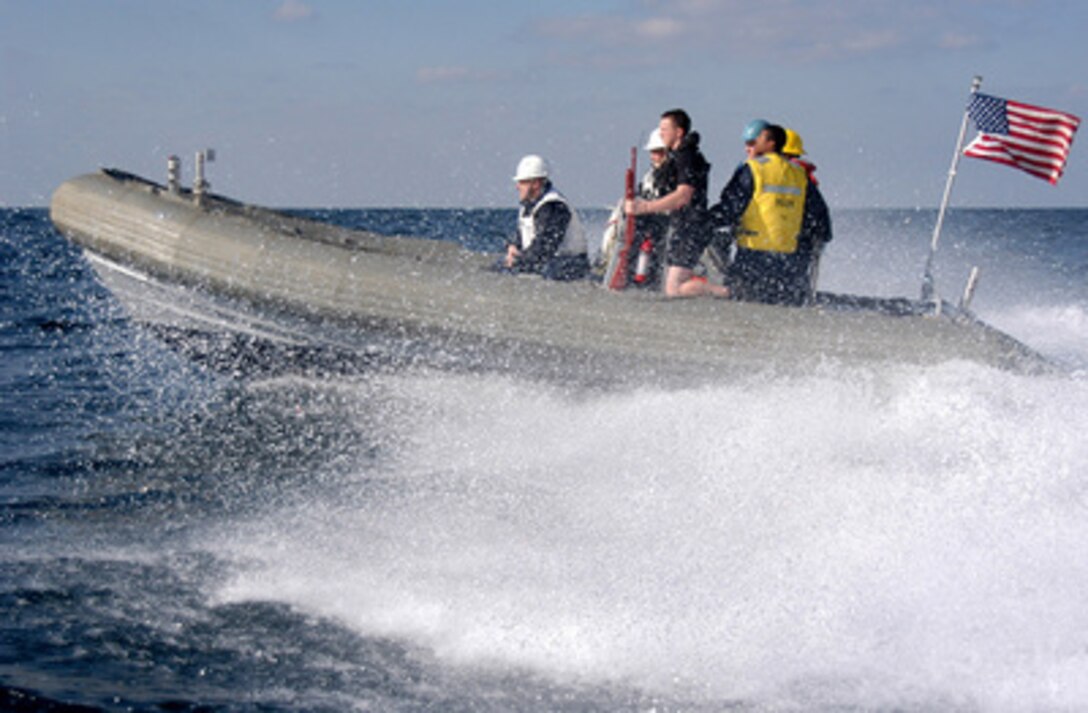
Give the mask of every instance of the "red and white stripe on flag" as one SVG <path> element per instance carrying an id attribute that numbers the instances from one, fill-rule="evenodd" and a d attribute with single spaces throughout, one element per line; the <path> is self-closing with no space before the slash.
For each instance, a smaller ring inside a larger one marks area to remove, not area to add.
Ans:
<path id="1" fill-rule="evenodd" d="M 1055 184 L 1062 174 L 1080 119 L 1072 114 L 981 94 L 973 95 L 968 111 L 981 133 L 964 149 L 964 156 L 993 161 L 1014 167 Z"/>

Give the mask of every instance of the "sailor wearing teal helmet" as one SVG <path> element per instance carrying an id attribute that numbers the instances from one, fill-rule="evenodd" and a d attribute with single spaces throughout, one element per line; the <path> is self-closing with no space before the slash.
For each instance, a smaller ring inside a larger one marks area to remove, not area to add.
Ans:
<path id="1" fill-rule="evenodd" d="M 754 144 L 764 130 L 770 126 L 769 122 L 763 119 L 752 119 L 745 127 L 742 133 L 742 139 L 748 159 L 754 158 Z"/>
<path id="2" fill-rule="evenodd" d="M 761 302 L 800 305 L 811 298 L 813 289 L 809 263 L 815 246 L 831 240 L 830 216 L 825 202 L 802 168 L 790 162 L 781 152 L 786 143 L 786 131 L 781 127 L 758 119 L 749 123 L 742 134 L 750 158 L 738 167 L 722 192 L 719 202 L 710 209 L 711 221 L 717 229 L 733 229 L 736 237 L 736 254 L 726 273 L 726 285 L 735 298 Z"/>

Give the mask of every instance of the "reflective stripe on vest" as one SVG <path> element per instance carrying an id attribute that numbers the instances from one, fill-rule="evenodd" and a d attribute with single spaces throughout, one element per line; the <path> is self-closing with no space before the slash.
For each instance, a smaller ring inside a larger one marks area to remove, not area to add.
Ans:
<path id="1" fill-rule="evenodd" d="M 522 206 L 519 216 L 519 233 L 522 251 L 526 250 L 534 242 L 536 235 L 535 217 L 537 212 L 545 203 L 557 201 L 567 206 L 570 211 L 571 218 L 563 239 L 557 251 L 557 255 L 574 255 L 586 253 L 588 245 L 585 233 L 577 213 L 557 190 L 550 188 L 537 202 L 529 213 Z"/>
<path id="2" fill-rule="evenodd" d="M 792 253 L 796 251 L 803 218 L 804 202 L 808 184 L 808 180 L 804 170 L 788 161 L 779 154 L 766 154 L 747 161 L 753 177 L 753 195 L 740 221 L 737 243 L 740 247 L 752 250 Z"/>

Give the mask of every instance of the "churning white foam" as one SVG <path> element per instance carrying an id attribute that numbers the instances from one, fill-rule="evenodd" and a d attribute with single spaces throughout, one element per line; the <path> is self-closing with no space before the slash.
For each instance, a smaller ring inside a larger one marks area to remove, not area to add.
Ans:
<path id="1" fill-rule="evenodd" d="M 1075 378 L 1023 377 L 961 362 L 929 369 L 831 370 L 789 380 L 755 380 L 692 390 L 576 395 L 496 377 L 389 377 L 360 391 L 359 413 L 382 410 L 391 451 L 375 464 L 363 464 L 328 497 L 216 534 L 224 553 L 247 563 L 219 595 L 226 600 L 274 599 L 340 622 L 362 633 L 408 639 L 455 663 L 528 668 L 553 675 L 613 680 L 689 696 L 798 705 L 964 705 L 996 710 L 1088 706 L 1088 557 L 1088 477 L 1088 382 Z"/>
<path id="2" fill-rule="evenodd" d="M 1082 304 L 1073 303 L 1035 306 L 1018 305 L 992 317 L 994 324 L 1045 354 L 1070 367 L 1083 371 L 1088 370 L 1088 314 Z"/>

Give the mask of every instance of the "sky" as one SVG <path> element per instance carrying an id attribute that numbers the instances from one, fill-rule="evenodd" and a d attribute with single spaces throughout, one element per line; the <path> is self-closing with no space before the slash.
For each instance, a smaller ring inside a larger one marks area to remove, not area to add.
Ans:
<path id="1" fill-rule="evenodd" d="M 639 0 L 523 2 L 519 0 L 0 0 L 0 207 L 47 206 L 53 190 L 66 179 L 104 167 L 118 167 L 163 183 L 168 155 L 181 156 L 185 184 L 191 182 L 195 151 L 214 147 L 217 156 L 207 172 L 213 191 L 241 200 L 277 207 L 505 207 L 517 202 L 511 177 L 521 155 L 538 152 L 549 160 L 556 185 L 579 207 L 609 207 L 621 196 L 632 146 L 639 146 L 639 173 L 649 164 L 642 147 L 663 110 L 686 108 L 712 167 L 710 191 L 715 198 L 743 155 L 740 134 L 747 121 L 760 116 L 800 132 L 828 203 L 834 208 L 938 207 L 948 177 L 972 78 L 981 75 L 983 92 L 1088 117 L 1088 3 L 1070 0 Z M 994 163 L 966 158 L 959 163 L 951 207 L 1088 207 L 1088 136 L 1080 136 L 1058 186 Z"/>

